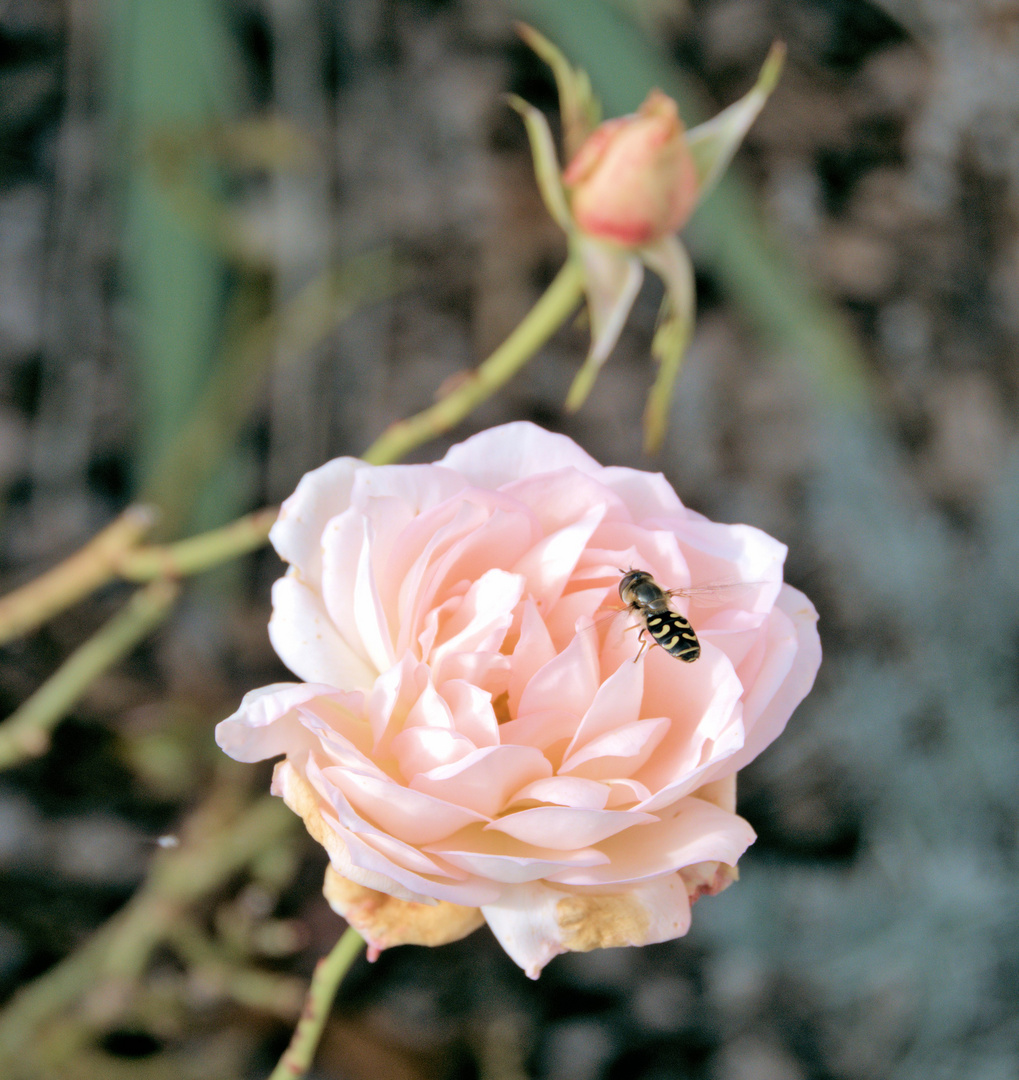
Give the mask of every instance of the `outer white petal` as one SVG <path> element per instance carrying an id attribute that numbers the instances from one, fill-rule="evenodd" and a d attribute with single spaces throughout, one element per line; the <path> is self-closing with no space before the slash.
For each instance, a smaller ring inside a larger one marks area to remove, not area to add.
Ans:
<path id="1" fill-rule="evenodd" d="M 341 876 L 362 886 L 410 901 L 433 904 L 434 898 L 428 891 L 418 892 L 398 882 L 387 874 L 374 869 L 364 869 L 354 864 L 336 823 L 323 817 L 320 799 L 310 784 L 289 761 L 282 761 L 276 765 L 273 776 L 273 793 L 283 798 L 287 806 L 302 818 L 310 835 L 325 848 L 331 864 Z"/>
<path id="2" fill-rule="evenodd" d="M 761 611 L 769 610 L 778 594 L 787 547 L 761 530 L 748 525 L 730 525 L 712 522 L 698 514 L 688 511 L 684 516 L 654 522 L 655 527 L 671 530 L 678 539 L 694 583 L 702 582 L 709 584 L 733 582 L 769 583 L 770 589 L 759 590 L 755 607 Z"/>
<path id="3" fill-rule="evenodd" d="M 817 613 L 810 601 L 800 592 L 787 585 L 782 590 L 775 606 L 787 616 L 796 637 L 796 651 L 787 675 L 766 704 L 756 706 L 761 709 L 748 725 L 745 745 L 726 765 L 726 772 L 741 768 L 768 746 L 784 729 L 793 712 L 812 687 L 820 664 L 821 648 L 816 624 Z"/>
<path id="4" fill-rule="evenodd" d="M 283 662 L 297 675 L 306 681 L 327 684 L 343 690 L 370 690 L 378 673 L 359 656 L 338 633 L 316 594 L 295 576 L 289 574 L 275 582 L 272 590 L 273 612 L 269 625 L 269 636 L 275 650 Z"/>
<path id="5" fill-rule="evenodd" d="M 556 914 L 556 904 L 566 896 L 565 892 L 553 889 L 540 882 L 530 882 L 504 888 L 497 902 L 481 906 L 481 911 L 494 935 L 511 959 L 521 967 L 529 978 L 537 979 L 545 965 L 556 956 L 568 950 L 561 940 Z"/>
<path id="6" fill-rule="evenodd" d="M 293 751 L 311 743 L 300 734 L 301 725 L 295 710 L 301 705 L 315 697 L 336 693 L 333 687 L 308 683 L 277 683 L 246 693 L 236 712 L 218 724 L 215 731 L 216 744 L 237 761 L 255 762 Z"/>
<path id="7" fill-rule="evenodd" d="M 303 476 L 294 492 L 282 505 L 279 516 L 270 533 L 270 540 L 282 559 L 298 569 L 303 580 L 317 588 L 321 583 L 321 538 L 327 522 L 348 507 L 354 479 L 358 471 L 370 467 L 360 460 L 345 457 L 333 460 Z"/>

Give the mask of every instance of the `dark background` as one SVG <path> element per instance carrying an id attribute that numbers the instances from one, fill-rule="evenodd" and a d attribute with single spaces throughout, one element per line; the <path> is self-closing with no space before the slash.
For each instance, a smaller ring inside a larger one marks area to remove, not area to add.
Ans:
<path id="1" fill-rule="evenodd" d="M 0 12 L 0 571 L 13 587 L 72 551 L 140 495 L 163 506 L 162 536 L 185 535 L 286 496 L 304 472 L 336 454 L 359 454 L 390 422 L 426 406 L 442 383 L 483 360 L 526 312 L 563 261 L 566 245 L 537 196 L 522 126 L 501 96 L 512 89 L 554 114 L 554 84 L 511 29 L 524 16 L 587 67 L 611 114 L 635 107 L 653 81 L 683 88 L 685 115 L 710 115 L 749 88 L 773 38 L 789 45 L 785 76 L 738 157 L 732 183 L 699 212 L 688 234 L 698 271 L 699 319 L 662 454 L 641 456 L 640 427 L 659 286 L 647 283 L 622 339 L 581 413 L 567 417 L 561 403 L 586 346 L 583 327 L 566 328 L 503 393 L 414 459 L 430 460 L 471 431 L 520 417 L 569 434 L 602 462 L 663 470 L 687 504 L 719 520 L 752 522 L 789 543 L 788 577 L 818 605 L 825 656 L 818 684 L 779 742 L 741 776 L 740 810 L 760 833 L 732 890 L 697 905 L 689 937 L 664 945 L 560 957 L 530 984 L 483 931 L 441 950 L 402 948 L 351 971 L 318 1058 L 318 1076 L 589 1080 L 1010 1080 L 1019 1074 L 1016 659 L 1019 646 L 1019 362 L 1019 6 L 1001 0 L 640 0 L 499 3 L 494 0 L 176 0 L 5 0 Z M 242 802 L 266 786 L 267 772 L 222 761 L 211 730 L 246 690 L 287 676 L 267 645 L 268 589 L 281 564 L 267 551 L 189 584 L 170 622 L 75 705 L 46 756 L 0 775 L 0 995 L 7 997 L 75 952 L 143 883 L 159 834 L 178 829 L 210 790 Z M 146 954 L 126 995 L 109 975 L 78 980 L 66 1006 L 42 1011 L 6 1077 L 262 1077 L 288 1038 L 309 970 L 343 926 L 320 897 L 323 854 L 295 833 L 190 907 L 179 935 Z M 127 598 L 113 586 L 0 652 L 0 704 L 10 713 Z M 325 304 L 301 306 L 302 290 L 341 264 L 349 275 Z"/>

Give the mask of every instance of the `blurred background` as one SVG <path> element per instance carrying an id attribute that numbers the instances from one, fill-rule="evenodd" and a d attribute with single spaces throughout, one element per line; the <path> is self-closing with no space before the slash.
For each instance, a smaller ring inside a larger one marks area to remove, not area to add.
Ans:
<path id="1" fill-rule="evenodd" d="M 561 956 L 530 984 L 484 931 L 444 949 L 399 948 L 350 972 L 324 1039 L 315 1076 L 486 1080 L 1010 1080 L 1019 1074 L 1019 877 L 1017 871 L 1019 576 L 1019 7 L 994 0 L 0 0 L 0 572 L 9 589 L 72 553 L 135 498 L 160 505 L 159 537 L 181 537 L 287 496 L 302 473 L 335 455 L 361 453 L 389 423 L 429 405 L 438 388 L 480 362 L 520 320 L 563 262 L 566 244 L 539 201 L 522 126 L 502 96 L 513 90 L 555 116 L 551 75 L 515 38 L 513 20 L 528 19 L 588 70 L 610 116 L 634 109 L 652 84 L 678 95 L 690 123 L 732 102 L 750 86 L 773 38 L 788 42 L 788 68 L 728 178 L 685 232 L 697 266 L 699 319 L 662 454 L 642 457 L 640 427 L 659 286 L 647 283 L 621 342 L 580 414 L 567 417 L 561 403 L 587 345 L 582 326 L 562 330 L 508 389 L 414 459 L 431 460 L 469 432 L 520 417 L 569 434 L 602 462 L 663 470 L 687 504 L 719 520 L 752 522 L 789 543 L 788 578 L 818 604 L 825 658 L 818 685 L 779 742 L 741 776 L 740 809 L 760 834 L 733 889 L 697 905 L 689 937 L 666 945 Z M 0 1074 L 7 1078 L 240 1078 L 265 1076 L 289 1038 L 312 966 L 343 928 L 319 893 L 325 856 L 286 815 L 263 810 L 268 771 L 222 760 L 211 732 L 247 689 L 288 677 L 268 646 L 269 586 L 282 566 L 267 550 L 188 583 L 169 621 L 76 701 L 45 754 L 0 776 Z M 0 650 L 0 704 L 7 716 L 128 599 L 116 585 Z M 167 892 L 161 834 L 212 835 L 230 825 L 234 847 L 174 866 L 190 887 Z"/>

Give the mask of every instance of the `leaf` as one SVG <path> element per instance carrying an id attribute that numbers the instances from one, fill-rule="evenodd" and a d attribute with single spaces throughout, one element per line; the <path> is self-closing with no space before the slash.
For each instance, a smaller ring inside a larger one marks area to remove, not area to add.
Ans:
<path id="1" fill-rule="evenodd" d="M 786 50 L 783 42 L 774 42 L 754 87 L 743 97 L 708 121 L 693 128 L 687 133 L 687 141 L 697 171 L 701 198 L 712 188 L 726 168 L 776 85 L 782 69 Z"/>
<path id="2" fill-rule="evenodd" d="M 625 254 L 617 247 L 576 234 L 573 243 L 573 257 L 579 258 L 584 270 L 584 284 L 591 324 L 592 340 L 586 360 L 572 383 L 566 399 L 566 409 L 571 412 L 580 408 L 592 388 L 598 372 L 614 348 L 643 280 L 643 266 L 635 255 Z"/>
<path id="3" fill-rule="evenodd" d="M 554 220 L 568 233 L 572 227 L 572 221 L 560 177 L 560 168 L 551 132 L 544 116 L 541 112 L 518 96 L 512 94 L 507 96 L 507 102 L 522 116 L 529 139 L 534 165 L 536 179 L 544 202 Z"/>
<path id="4" fill-rule="evenodd" d="M 517 23 L 518 34 L 531 49 L 552 68 L 559 94 L 566 163 L 572 159 L 601 119 L 601 107 L 593 93 L 590 81 L 586 71 L 572 66 L 564 54 L 550 41 L 532 27 L 524 23 Z"/>
<path id="5" fill-rule="evenodd" d="M 666 433 L 672 397 L 685 353 L 693 332 L 695 301 L 695 284 L 693 267 L 686 249 L 675 237 L 669 237 L 641 252 L 644 262 L 663 279 L 666 289 L 659 316 L 659 324 L 652 342 L 652 353 L 659 364 L 658 374 L 648 397 L 644 417 L 644 449 L 649 453 L 659 449 Z"/>

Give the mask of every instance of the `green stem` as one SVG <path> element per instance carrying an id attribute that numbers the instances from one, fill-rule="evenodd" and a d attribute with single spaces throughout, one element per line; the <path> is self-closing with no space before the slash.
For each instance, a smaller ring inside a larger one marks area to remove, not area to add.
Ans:
<path id="1" fill-rule="evenodd" d="M 119 558 L 134 546 L 155 520 L 155 511 L 148 507 L 137 505 L 129 508 L 80 550 L 52 569 L 0 599 L 0 645 L 36 628 L 48 619 L 91 593 L 114 577 Z"/>
<path id="2" fill-rule="evenodd" d="M 268 1080 L 293 1080 L 304 1075 L 310 1067 L 340 983 L 364 944 L 363 939 L 352 927 L 348 927 L 330 953 L 317 963 L 306 999 L 302 1015 L 288 1046 Z"/>
<path id="3" fill-rule="evenodd" d="M 167 538 L 181 531 L 219 463 L 235 444 L 257 403 L 270 367 L 279 372 L 302 359 L 337 326 L 361 307 L 393 293 L 406 278 L 387 251 L 377 251 L 352 258 L 318 276 L 278 310 L 258 319 L 254 313 L 260 301 L 260 290 L 254 282 L 238 298 L 226 342 L 196 407 L 149 477 L 144 498 L 161 508 L 160 531 Z"/>
<path id="4" fill-rule="evenodd" d="M 278 515 L 278 507 L 268 507 L 240 518 L 223 527 L 171 544 L 140 547 L 125 553 L 118 562 L 116 571 L 122 578 L 137 582 L 148 581 L 158 577 L 177 578 L 204 572 L 232 559 L 256 550 L 265 544 L 270 529 Z"/>
<path id="5" fill-rule="evenodd" d="M 168 612 L 179 589 L 171 582 L 157 581 L 136 593 L 126 607 L 88 641 L 72 654 L 52 676 L 0 726 L 0 768 L 10 767 L 25 759 L 43 754 L 48 748 L 52 730 L 95 678 L 130 651 Z"/>
<path id="6" fill-rule="evenodd" d="M 458 387 L 429 408 L 408 419 L 399 421 L 390 426 L 361 457 L 371 464 L 389 464 L 401 459 L 416 446 L 452 428 L 509 381 L 572 314 L 583 295 L 583 272 L 578 262 L 569 259 L 540 299 L 502 345 Z"/>

